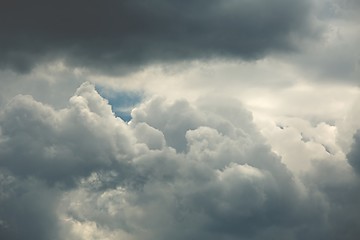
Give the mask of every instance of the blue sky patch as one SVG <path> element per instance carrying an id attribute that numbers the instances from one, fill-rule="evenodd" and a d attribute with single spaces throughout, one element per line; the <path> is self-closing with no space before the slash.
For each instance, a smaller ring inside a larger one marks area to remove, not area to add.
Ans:
<path id="1" fill-rule="evenodd" d="M 97 86 L 96 85 L 96 90 L 98 91 L 100 95 L 109 101 L 109 103 L 112 107 L 112 109 L 116 116 L 121 118 L 125 121 L 128 122 L 132 119 L 131 115 L 131 111 L 136 105 L 140 103 L 143 98 L 143 94 L 138 92 L 126 91 L 115 91 L 104 88 Z"/>

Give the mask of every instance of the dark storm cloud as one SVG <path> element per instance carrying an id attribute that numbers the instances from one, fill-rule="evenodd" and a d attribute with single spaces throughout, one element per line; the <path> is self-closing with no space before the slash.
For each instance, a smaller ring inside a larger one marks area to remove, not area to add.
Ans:
<path id="1" fill-rule="evenodd" d="M 27 72 L 37 63 L 58 58 L 66 60 L 68 64 L 79 66 L 87 66 L 99 68 L 109 68 L 120 65 L 132 66 L 155 62 L 204 58 L 220 56 L 248 59 L 258 58 L 273 50 L 288 50 L 294 47 L 292 40 L 297 37 L 310 35 L 309 29 L 309 2 L 298 0 L 268 0 L 240 1 L 198 0 L 194 1 L 174 0 L 169 1 L 161 0 L 148 1 L 132 0 L 115 0 L 97 1 L 93 0 L 59 1 L 50 1 L 38 0 L 32 1 L 6 0 L 1 3 L 0 14 L 0 49 L 1 53 L 0 64 L 1 68 L 10 68 L 20 72 Z"/>

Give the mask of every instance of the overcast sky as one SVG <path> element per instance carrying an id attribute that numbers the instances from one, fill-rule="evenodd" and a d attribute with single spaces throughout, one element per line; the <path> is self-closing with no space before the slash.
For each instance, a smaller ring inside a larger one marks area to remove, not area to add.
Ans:
<path id="1" fill-rule="evenodd" d="M 35 1 L 4 0 L 0 10 L 0 238 L 12 240 L 28 239 L 53 240 L 154 240 L 183 239 L 258 240 L 263 239 L 356 240 L 360 234 L 360 50 L 360 2 L 356 0 L 138 0 L 93 0 Z"/>

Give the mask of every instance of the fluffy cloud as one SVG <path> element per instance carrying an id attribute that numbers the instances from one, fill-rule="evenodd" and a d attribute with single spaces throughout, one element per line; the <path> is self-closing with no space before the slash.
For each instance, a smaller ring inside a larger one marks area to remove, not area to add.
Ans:
<path id="1" fill-rule="evenodd" d="M 360 219 L 353 210 L 359 207 L 359 180 L 352 167 L 357 157 L 357 139 L 349 156 L 350 165 L 340 160 L 315 161 L 311 169 L 302 175 L 295 174 L 283 163 L 280 157 L 272 152 L 254 126 L 251 115 L 236 100 L 203 98 L 193 104 L 183 100 L 171 102 L 163 98 L 154 98 L 139 105 L 132 113 L 133 118 L 128 124 L 113 114 L 111 107 L 95 90 L 93 85 L 85 83 L 78 89 L 66 108 L 58 110 L 36 101 L 29 96 L 17 96 L 2 109 L 0 120 L 1 131 L 0 142 L 1 185 L 0 192 L 0 237 L 8 239 L 34 238 L 39 239 L 192 239 L 196 238 L 219 239 L 260 239 L 266 238 L 287 239 L 357 239 Z"/>
<path id="2" fill-rule="evenodd" d="M 30 96 L 19 95 L 7 104 L 2 113 L 1 124 L 3 141 L 1 147 L 2 165 L 15 173 L 25 177 L 30 176 L 36 176 L 52 183 L 72 181 L 72 177 L 85 176 L 97 169 L 109 167 L 116 163 L 124 162 L 131 158 L 133 141 L 126 124 L 121 121 L 117 121 L 107 102 L 98 95 L 93 94 L 94 86 L 84 84 L 70 100 L 68 108 L 57 111 L 50 107 L 36 101 Z M 106 128 L 111 123 L 112 128 Z M 122 142 L 118 147 L 117 142 Z"/>
<path id="3" fill-rule="evenodd" d="M 0 11 L 2 35 L 0 42 L 1 57 L 0 66 L 22 72 L 28 71 L 38 63 L 55 59 L 65 59 L 70 65 L 87 66 L 109 70 L 120 64 L 128 67 L 146 63 L 193 59 L 200 59 L 217 56 L 250 59 L 258 58 L 271 51 L 278 50 L 289 50 L 294 48 L 299 39 L 311 37 L 315 35 L 310 22 L 311 6 L 309 1 L 294 0 L 290 1 L 278 0 L 265 1 L 261 0 L 251 1 L 217 1 L 213 0 L 181 1 L 175 0 L 169 1 L 157 0 L 150 3 L 136 0 L 117 1 L 111 0 L 101 2 L 80 0 L 51 3 L 41 0 L 27 2 L 17 1 L 6 1 Z"/>

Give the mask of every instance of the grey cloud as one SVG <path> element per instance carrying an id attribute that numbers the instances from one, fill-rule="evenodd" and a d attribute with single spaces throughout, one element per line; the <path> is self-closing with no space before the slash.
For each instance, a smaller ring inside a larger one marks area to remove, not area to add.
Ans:
<path id="1" fill-rule="evenodd" d="M 319 201 L 323 201 L 323 205 L 325 209 L 323 217 L 326 222 L 315 234 L 317 235 L 317 239 L 339 239 L 339 238 L 352 240 L 357 238 L 360 233 L 359 229 L 360 225 L 360 220 L 356 210 L 360 208 L 360 193 L 359 189 L 360 185 L 360 178 L 354 174 L 354 169 L 350 166 L 342 161 L 326 160 L 328 161 L 318 161 L 314 162 L 314 170 L 304 175 L 303 182 L 309 186 L 313 186 L 308 188 L 315 193 L 319 198 Z"/>
<path id="2" fill-rule="evenodd" d="M 1 85 L 0 96 L 0 104 L 3 105 L 15 96 L 20 94 L 33 96 L 33 98 L 43 103 L 50 104 L 57 109 L 65 107 L 68 103 L 69 98 L 74 94 L 74 90 L 85 80 L 80 77 L 71 69 L 63 67 L 60 63 L 50 64 L 51 65 L 40 66 L 33 70 L 31 74 L 23 75 L 9 70 L 5 71 L 1 71 L 0 76 Z"/>
<path id="3" fill-rule="evenodd" d="M 162 98 L 158 98 L 152 100 L 141 108 L 135 109 L 132 112 L 133 120 L 132 118 L 131 124 L 135 124 L 145 122 L 151 126 L 163 132 L 165 138 L 168 145 L 174 148 L 179 151 L 185 151 L 186 147 L 186 141 L 185 136 L 186 132 L 190 129 L 194 129 L 201 124 L 201 118 L 194 108 L 190 106 L 187 101 L 178 101 L 175 103 L 167 106 L 167 103 Z"/>
<path id="4" fill-rule="evenodd" d="M 26 239 L 37 239 L 41 240 L 52 239 L 58 239 L 58 219 L 56 211 L 59 194 L 60 192 L 55 188 L 51 189 L 47 188 L 44 184 L 34 179 L 27 179 L 23 181 L 16 178 L 6 171 L 0 170 L 0 226 L 0 239 L 7 239 L 15 240 Z"/>
<path id="5" fill-rule="evenodd" d="M 306 197 L 304 198 L 294 182 L 283 166 L 276 171 L 262 170 L 251 166 L 254 159 L 249 155 L 244 159 L 250 164 L 240 164 L 234 163 L 220 170 L 216 170 L 206 162 L 199 162 L 197 158 L 183 159 L 173 152 L 166 154 L 166 159 L 159 159 L 162 157 L 145 157 L 137 166 L 146 170 L 149 177 L 141 190 L 122 189 L 106 191 L 108 194 L 120 196 L 97 206 L 98 202 L 102 200 L 104 193 L 90 193 L 86 198 L 91 200 L 88 206 L 74 207 L 71 211 L 72 216 L 84 223 L 88 221 L 103 222 L 109 222 L 108 227 L 113 231 L 120 229 L 127 231 L 138 239 L 170 239 L 206 238 L 211 239 L 260 239 L 265 236 L 284 238 L 289 235 L 296 239 L 295 236 L 300 235 L 314 224 L 321 222 L 321 212 L 316 202 Z M 268 154 L 269 149 L 254 149 L 258 155 L 264 155 L 263 162 L 270 161 L 277 165 L 279 160 L 275 157 L 271 160 Z M 108 216 L 107 211 L 112 211 L 114 201 L 124 203 L 116 206 L 120 207 Z M 81 202 L 82 197 L 72 194 L 69 199 Z M 219 156 L 218 161 L 227 161 Z M 164 174 L 169 174 L 169 177 L 163 178 Z"/>
<path id="6" fill-rule="evenodd" d="M 131 124 L 136 125 L 144 122 L 155 128 L 160 130 L 164 135 L 166 142 L 169 146 L 174 148 L 179 152 L 184 152 L 188 146 L 187 134 L 189 130 L 193 130 L 203 126 L 208 126 L 231 138 L 238 138 L 247 141 L 259 140 L 260 136 L 257 132 L 253 123 L 251 113 L 245 110 L 239 101 L 231 98 L 218 98 L 214 99 L 210 96 L 198 99 L 197 108 L 193 107 L 185 100 L 178 100 L 173 103 L 169 103 L 161 98 L 155 98 L 137 108 L 132 111 L 132 119 Z"/>
<path id="7" fill-rule="evenodd" d="M 349 152 L 347 157 L 348 157 L 349 162 L 354 169 L 355 169 L 358 174 L 360 174 L 360 130 L 358 130 L 354 135 L 354 141 L 350 152 Z"/>
<path id="8" fill-rule="evenodd" d="M 281 158 L 272 152 L 253 125 L 251 114 L 236 101 L 207 97 L 193 104 L 183 101 L 169 102 L 165 99 L 157 98 L 143 103 L 133 110 L 133 119 L 129 124 L 116 117 L 107 103 L 95 90 L 91 84 L 85 83 L 78 89 L 66 108 L 57 110 L 36 101 L 28 96 L 17 96 L 1 111 L 0 159 L 1 175 L 0 204 L 6 208 L 0 208 L 0 236 L 10 239 L 22 239 L 25 235 L 32 239 L 124 239 L 128 240 L 147 239 L 222 239 L 227 240 L 238 239 L 255 240 L 267 238 L 274 239 L 357 239 L 360 220 L 356 211 L 359 207 L 359 179 L 345 161 L 325 161 L 315 162 L 312 169 L 300 178 L 295 175 L 282 163 Z M 63 183 L 68 184 L 67 188 L 61 187 Z"/>
<path id="9" fill-rule="evenodd" d="M 359 81 L 360 73 L 359 69 L 360 65 L 360 52 L 357 46 L 360 39 L 358 23 L 359 19 L 360 5 L 358 0 L 349 0 L 345 1 L 339 0 L 322 0 L 315 3 L 314 14 L 318 20 L 317 24 L 323 29 L 322 36 L 317 40 L 304 45 L 301 52 L 287 55 L 281 60 L 292 62 L 294 66 L 298 67 L 306 79 L 313 81 L 318 81 L 357 85 L 359 85 Z"/>
<path id="10" fill-rule="evenodd" d="M 86 176 L 96 169 L 114 167 L 125 163 L 132 153 L 132 141 L 124 122 L 116 120 L 110 106 L 95 91 L 93 86 L 84 84 L 70 100 L 70 107 L 57 111 L 52 108 L 36 101 L 30 96 L 19 95 L 9 102 L 2 112 L 0 120 L 3 141 L 0 147 L 1 165 L 22 176 L 37 176 L 52 184 L 57 183 L 73 184 L 77 177 Z M 109 121 L 116 121 L 114 128 L 105 130 Z M 121 145 L 116 145 L 118 141 Z"/>
<path id="11" fill-rule="evenodd" d="M 0 48 L 1 54 L 0 63 L 1 68 L 10 68 L 20 72 L 27 72 L 37 64 L 54 59 L 62 59 L 72 66 L 94 67 L 98 69 L 113 69 L 121 65 L 127 68 L 148 63 L 216 57 L 230 57 L 246 59 L 254 59 L 259 58 L 272 51 L 294 49 L 298 38 L 312 37 L 314 33 L 309 18 L 311 5 L 309 1 L 294 0 L 290 1 L 281 0 L 231 1 L 204 0 L 190 1 L 169 1 L 159 0 L 148 2 L 132 0 L 83 1 L 85 0 L 52 2 L 41 0 L 27 2 L 15 0 L 3 2 L 0 12 L 0 23 L 1 33 Z"/>

